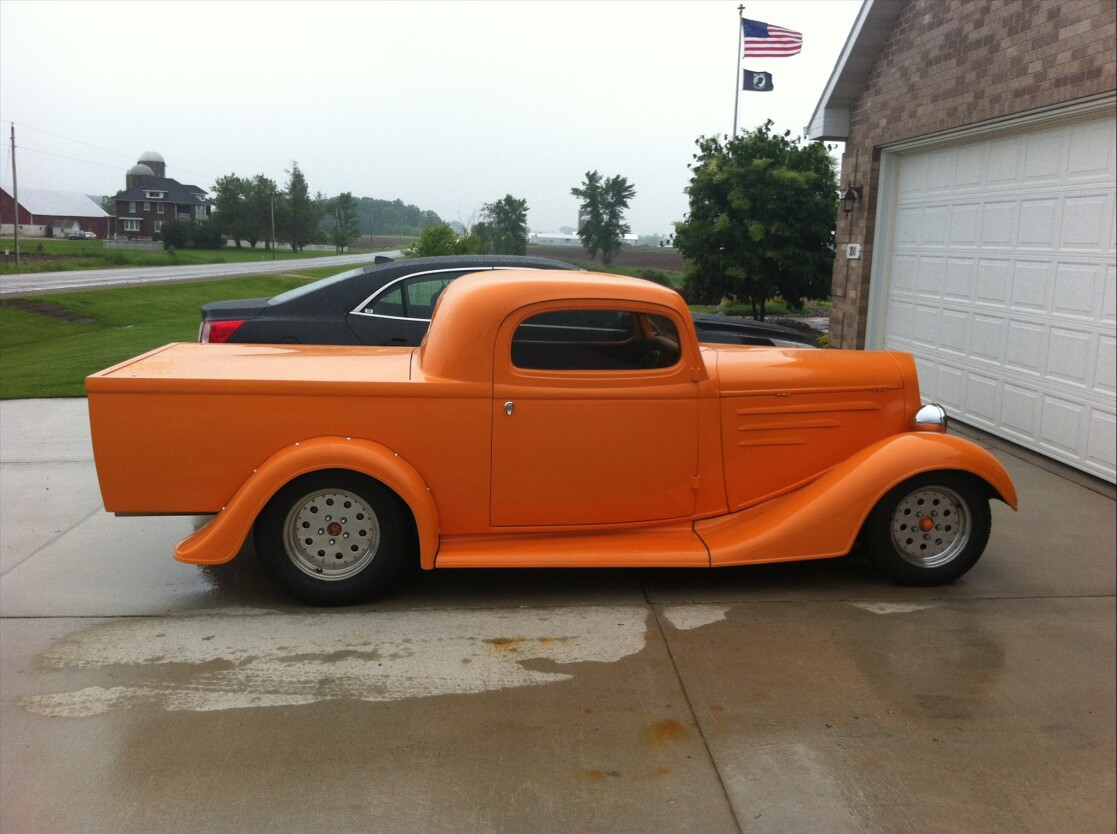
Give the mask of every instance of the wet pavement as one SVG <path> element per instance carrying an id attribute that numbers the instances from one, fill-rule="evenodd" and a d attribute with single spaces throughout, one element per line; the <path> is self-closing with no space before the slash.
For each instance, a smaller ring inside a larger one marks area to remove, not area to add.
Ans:
<path id="1" fill-rule="evenodd" d="M 1020 514 L 994 503 L 990 547 L 975 569 L 952 587 L 904 589 L 880 580 L 857 553 L 841 560 L 713 571 L 455 571 L 409 574 L 391 598 L 338 611 L 306 608 L 276 592 L 256 566 L 250 547 L 230 565 L 204 569 L 173 562 L 172 547 L 200 521 L 192 518 L 114 518 L 101 510 L 82 399 L 0 402 L 0 832 L 292 831 L 479 832 L 1101 832 L 1115 828 L 1115 514 L 1111 488 L 1048 470 L 1010 451 L 998 451 L 1022 495 Z"/>

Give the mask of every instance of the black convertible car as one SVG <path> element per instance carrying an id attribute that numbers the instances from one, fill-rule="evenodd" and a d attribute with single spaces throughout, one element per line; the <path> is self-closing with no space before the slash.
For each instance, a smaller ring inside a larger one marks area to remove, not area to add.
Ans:
<path id="1" fill-rule="evenodd" d="M 517 256 L 477 255 L 420 258 L 395 261 L 378 255 L 376 263 L 313 282 L 273 297 L 213 302 L 203 305 L 199 342 L 418 345 L 426 333 L 438 294 L 455 278 L 478 271 L 516 268 L 578 270 L 574 265 L 551 259 Z M 719 316 L 695 314 L 695 323 L 699 339 L 706 342 L 813 347 L 810 337 L 790 328 Z"/>

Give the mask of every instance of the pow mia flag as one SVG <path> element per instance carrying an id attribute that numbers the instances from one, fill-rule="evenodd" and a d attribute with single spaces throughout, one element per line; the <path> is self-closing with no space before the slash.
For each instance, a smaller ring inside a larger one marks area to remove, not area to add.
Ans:
<path id="1" fill-rule="evenodd" d="M 743 85 L 742 89 L 746 91 L 767 92 L 773 90 L 773 81 L 771 73 L 753 71 L 745 69 L 743 72 Z"/>

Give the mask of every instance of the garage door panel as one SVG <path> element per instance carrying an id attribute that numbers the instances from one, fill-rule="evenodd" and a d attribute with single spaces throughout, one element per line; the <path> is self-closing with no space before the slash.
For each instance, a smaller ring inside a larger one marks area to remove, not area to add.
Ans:
<path id="1" fill-rule="evenodd" d="M 1080 442 L 1083 435 L 1086 410 L 1082 403 L 1050 395 L 1043 397 L 1042 417 L 1040 431 L 1040 445 L 1062 457 L 1080 454 Z"/>
<path id="2" fill-rule="evenodd" d="M 1102 471 L 1108 472 L 1111 480 L 1117 468 L 1117 417 L 1113 414 L 1096 409 L 1091 412 L 1087 456 L 1087 461 Z"/>
<path id="3" fill-rule="evenodd" d="M 938 330 L 939 308 L 920 304 L 915 307 L 914 324 L 911 341 L 914 346 L 933 349 L 938 347 Z"/>
<path id="4" fill-rule="evenodd" d="M 1071 135 L 1068 155 L 1067 176 L 1069 180 L 1088 179 L 1113 179 L 1117 168 L 1117 154 L 1109 125 L 1100 122 L 1092 125 L 1085 125 Z"/>
<path id="5" fill-rule="evenodd" d="M 1105 272 L 1102 264 L 1087 264 L 1059 263 L 1056 268 L 1055 287 L 1052 312 L 1055 316 L 1090 319 L 1097 319 L 1105 290 Z"/>
<path id="6" fill-rule="evenodd" d="M 1089 381 L 1092 338 L 1087 334 L 1077 331 L 1072 331 L 1057 327 L 1053 327 L 1049 330 L 1046 375 L 1061 382 L 1084 388 L 1089 387 Z"/>
<path id="7" fill-rule="evenodd" d="M 1049 293 L 1052 288 L 1052 277 L 1054 273 L 1054 264 L 1048 261 L 1017 261 L 1012 271 L 1011 284 L 1011 307 L 1013 311 L 1027 311 L 1046 313 L 1049 309 Z"/>
<path id="8" fill-rule="evenodd" d="M 1092 388 L 1100 394 L 1112 397 L 1117 393 L 1117 351 L 1117 339 L 1111 336 L 1102 336 L 1099 341 L 1096 366 Z"/>
<path id="9" fill-rule="evenodd" d="M 952 415 L 1113 481 L 1117 380 L 1117 263 L 1117 122 L 1109 111 L 1102 115 L 978 136 L 969 142 L 944 143 L 888 158 L 894 189 L 881 195 L 889 237 L 881 248 L 885 278 L 872 284 L 869 346 L 910 350 L 915 356 L 924 398 L 940 401 Z"/>
<path id="10" fill-rule="evenodd" d="M 1044 355 L 1044 327 L 1033 323 L 1009 320 L 1007 330 L 1006 356 L 1005 367 L 1037 378 L 1042 374 Z"/>
<path id="11" fill-rule="evenodd" d="M 963 358 L 968 354 L 970 327 L 970 313 L 951 309 L 943 309 L 941 315 L 939 341 L 939 349 L 945 353 L 950 353 Z"/>
<path id="12" fill-rule="evenodd" d="M 986 204 L 983 208 L 981 234 L 980 240 L 983 246 L 995 246 L 1007 247 L 1011 244 L 1017 224 L 1016 219 L 1019 204 L 1015 202 L 995 202 Z"/>
<path id="13" fill-rule="evenodd" d="M 1084 249 L 1101 252 L 1106 249 L 1111 226 L 1109 219 L 1112 201 L 1109 195 L 1098 194 L 1078 197 L 1068 197 L 1063 202 L 1060 226 L 1061 232 L 1061 245 L 1063 249 Z"/>
<path id="14" fill-rule="evenodd" d="M 1117 267 L 1111 264 L 1107 268 L 1105 277 L 1104 298 L 1101 308 L 1101 322 L 1112 327 L 1117 319 Z"/>
<path id="15" fill-rule="evenodd" d="M 971 370 L 967 374 L 966 397 L 966 421 L 981 428 L 991 430 L 996 427 L 996 419 L 1001 381 L 994 377 Z"/>
<path id="16" fill-rule="evenodd" d="M 975 301 L 981 304 L 994 305 L 1002 308 L 1007 306 L 1008 292 L 1013 265 L 1012 261 L 1007 258 L 980 258 L 978 262 L 977 275 L 977 281 L 975 289 Z"/>
<path id="17" fill-rule="evenodd" d="M 997 364 L 1003 363 L 1003 356 L 1007 323 L 1004 318 L 977 314 L 973 318 L 969 351 L 971 356 L 979 361 Z"/>
<path id="18" fill-rule="evenodd" d="M 949 243 L 951 247 L 975 247 L 978 242 L 982 209 L 979 203 L 953 206 L 950 215 L 950 226 Z"/>
<path id="19" fill-rule="evenodd" d="M 1024 182 L 1032 186 L 1046 183 L 1054 184 L 1060 181 L 1060 161 L 1063 142 L 1063 137 L 1057 132 L 1045 131 L 1028 137 L 1026 141 L 1024 176 Z"/>
<path id="20" fill-rule="evenodd" d="M 919 259 L 918 266 L 916 292 L 921 298 L 938 300 L 942 297 L 944 278 L 946 271 L 946 258 L 939 256 L 926 256 Z"/>
<path id="21" fill-rule="evenodd" d="M 967 258 L 948 258 L 945 267 L 943 291 L 943 298 L 948 301 L 968 303 L 973 301 L 977 283 L 976 278 L 977 262 L 974 257 Z"/>
<path id="22" fill-rule="evenodd" d="M 1052 249 L 1059 237 L 1059 223 L 1061 216 L 1059 209 L 1059 201 L 1055 199 L 1030 199 L 1021 201 L 1019 230 L 1017 238 L 1018 248 L 1037 248 L 1048 250 Z"/>
<path id="23" fill-rule="evenodd" d="M 958 412 L 965 408 L 965 400 L 966 374 L 964 369 L 958 366 L 946 363 L 939 363 L 937 370 L 937 389 L 940 394 L 940 401 L 942 405 L 951 407 Z"/>
<path id="24" fill-rule="evenodd" d="M 1040 395 L 1036 390 L 1005 382 L 1003 386 L 1002 403 L 999 423 L 1008 437 L 1028 446 L 1037 439 L 1038 408 L 1041 401 Z"/>

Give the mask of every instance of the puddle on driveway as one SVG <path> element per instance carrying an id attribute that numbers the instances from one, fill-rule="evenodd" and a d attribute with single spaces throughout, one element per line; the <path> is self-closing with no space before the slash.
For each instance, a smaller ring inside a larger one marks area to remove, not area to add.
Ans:
<path id="1" fill-rule="evenodd" d="M 76 690 L 24 697 L 20 705 L 38 715 L 78 717 L 141 706 L 154 706 L 170 711 L 205 711 L 309 704 L 328 699 L 380 701 L 482 692 L 544 684 L 573 677 L 562 666 L 589 662 L 612 663 L 642 650 L 646 644 L 647 608 L 618 606 L 491 611 L 436 611 L 286 614 L 249 610 L 211 611 L 177 617 L 118 620 L 69 635 L 39 657 L 47 669 L 80 671 L 96 679 L 96 683 Z"/>

